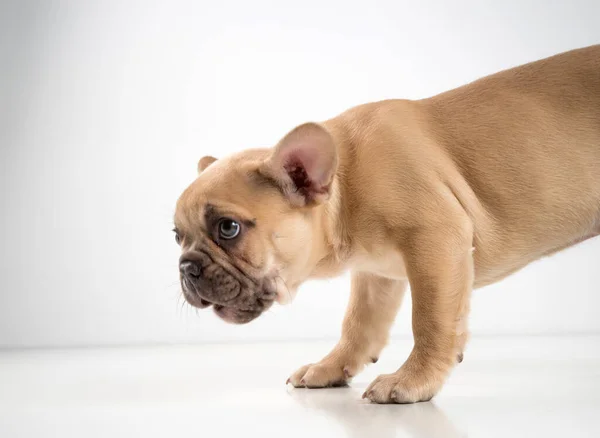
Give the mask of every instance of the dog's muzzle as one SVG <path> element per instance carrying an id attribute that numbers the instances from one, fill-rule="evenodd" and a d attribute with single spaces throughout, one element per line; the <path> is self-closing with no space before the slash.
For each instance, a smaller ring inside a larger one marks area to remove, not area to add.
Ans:
<path id="1" fill-rule="evenodd" d="M 199 308 L 206 308 L 212 305 L 216 314 L 226 321 L 241 324 L 249 322 L 264 312 L 274 301 L 276 294 L 268 279 L 258 280 L 253 279 L 236 267 L 225 267 L 211 258 L 209 254 L 202 251 L 191 251 L 181 256 L 179 265 L 182 289 L 186 300 L 193 306 Z"/>

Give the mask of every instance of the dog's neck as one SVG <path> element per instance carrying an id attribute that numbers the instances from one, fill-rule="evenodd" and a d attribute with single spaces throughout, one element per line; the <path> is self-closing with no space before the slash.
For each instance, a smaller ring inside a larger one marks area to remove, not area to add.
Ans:
<path id="1" fill-rule="evenodd" d="M 336 275 L 343 269 L 346 244 L 344 240 L 344 234 L 343 225 L 339 215 L 340 206 L 337 201 L 330 198 L 328 201 L 312 209 L 313 234 L 311 254 L 306 279 L 313 278 L 323 278 Z"/>
<path id="2" fill-rule="evenodd" d="M 339 157 L 339 165 L 331 187 L 331 193 L 328 200 L 313 209 L 314 236 L 312 258 L 314 265 L 308 278 L 319 278 L 336 276 L 346 269 L 352 250 L 351 234 L 348 229 L 350 225 L 346 221 L 349 216 L 345 210 L 347 207 L 344 202 L 344 192 L 347 185 L 344 180 L 346 174 L 345 170 L 348 158 L 347 153 L 349 149 L 344 143 L 344 136 L 339 134 L 339 128 L 332 133 L 336 139 Z"/>

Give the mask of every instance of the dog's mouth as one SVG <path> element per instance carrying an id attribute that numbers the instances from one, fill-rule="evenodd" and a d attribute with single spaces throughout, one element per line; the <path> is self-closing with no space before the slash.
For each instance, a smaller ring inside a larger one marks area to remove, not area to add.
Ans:
<path id="1" fill-rule="evenodd" d="M 276 290 L 271 286 L 273 282 L 267 279 L 255 280 L 239 269 L 234 267 L 226 267 L 216 262 L 204 252 L 200 252 L 193 255 L 199 268 L 196 276 L 181 275 L 181 284 L 184 297 L 188 303 L 194 307 L 201 309 L 213 307 L 214 313 L 226 322 L 237 324 L 245 324 L 257 318 L 272 305 L 276 297 Z"/>
<path id="2" fill-rule="evenodd" d="M 196 293 L 190 292 L 187 287 L 183 287 L 184 296 L 187 302 L 194 307 L 201 309 L 212 307 L 215 314 L 222 319 L 227 322 L 235 324 L 246 324 L 257 318 L 273 304 L 274 300 L 261 299 L 251 308 L 239 308 L 232 305 L 226 305 L 214 303 L 201 297 Z"/>
<path id="3" fill-rule="evenodd" d="M 262 299 L 252 308 L 239 308 L 229 305 L 217 304 L 200 297 L 197 293 L 192 292 L 191 293 L 187 287 L 183 287 L 184 296 L 187 302 L 194 307 L 201 309 L 212 307 L 215 314 L 222 319 L 227 322 L 235 324 L 245 324 L 250 322 L 258 317 L 273 304 L 274 300 L 268 300 Z"/>
<path id="4" fill-rule="evenodd" d="M 184 298 L 191 305 L 196 308 L 204 309 L 213 305 L 214 303 L 204 298 L 198 293 L 197 289 L 192 281 L 190 281 L 186 276 L 181 276 L 181 286 Z"/>
<path id="5" fill-rule="evenodd" d="M 255 319 L 262 314 L 266 307 L 262 309 L 245 310 L 219 305 L 214 305 L 213 308 L 215 314 L 225 321 L 236 324 L 245 324 L 250 322 Z"/>

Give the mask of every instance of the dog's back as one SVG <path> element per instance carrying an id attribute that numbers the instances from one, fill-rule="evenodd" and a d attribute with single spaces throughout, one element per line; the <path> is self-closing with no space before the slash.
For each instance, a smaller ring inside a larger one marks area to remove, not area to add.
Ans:
<path id="1" fill-rule="evenodd" d="M 508 268 L 507 272 L 490 273 L 490 279 L 480 279 L 486 283 L 522 267 L 524 259 L 533 260 L 600 233 L 600 45 L 565 53 L 486 77 L 465 86 L 422 101 L 431 117 L 432 135 L 445 148 L 474 193 L 484 214 L 490 218 L 490 226 L 479 230 L 478 238 L 481 244 L 478 258 L 481 265 L 501 265 Z"/>

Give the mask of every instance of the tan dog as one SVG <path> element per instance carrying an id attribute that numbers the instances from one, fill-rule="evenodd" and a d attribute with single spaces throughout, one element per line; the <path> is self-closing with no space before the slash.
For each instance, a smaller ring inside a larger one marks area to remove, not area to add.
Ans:
<path id="1" fill-rule="evenodd" d="M 218 161 L 208 156 L 199 161 L 199 176 L 179 199 L 175 217 L 176 232 L 183 251 L 180 262 L 182 289 L 187 300 L 196 307 L 213 306 L 216 313 L 229 322 L 248 323 L 276 301 L 285 302 L 307 278 L 335 276 L 348 269 L 352 271 L 352 291 L 340 342 L 321 362 L 302 367 L 288 380 L 296 387 L 322 387 L 343 384 L 376 359 L 385 345 L 408 282 L 412 292 L 414 348 L 407 361 L 396 372 L 376 378 L 363 396 L 376 403 L 428 401 L 440 388 L 456 362 L 460 362 L 467 338 L 467 320 L 471 290 L 497 281 L 537 259 L 600 234 L 600 45 L 572 51 L 499 73 L 454 90 L 420 101 L 390 100 L 359 106 L 323 123 L 306 123 L 289 132 L 275 148 L 248 150 Z"/>

